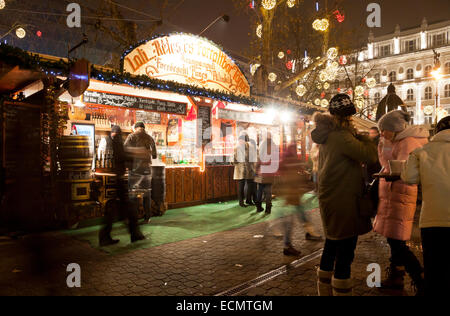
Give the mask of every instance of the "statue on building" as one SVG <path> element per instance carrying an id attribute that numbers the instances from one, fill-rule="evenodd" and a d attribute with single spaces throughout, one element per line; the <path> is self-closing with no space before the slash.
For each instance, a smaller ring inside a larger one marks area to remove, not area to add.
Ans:
<path id="1" fill-rule="evenodd" d="M 387 91 L 387 95 L 382 99 L 378 105 L 376 115 L 376 121 L 378 122 L 381 117 L 385 114 L 391 111 L 400 109 L 406 112 L 407 112 L 407 109 L 403 101 L 396 93 L 395 87 L 392 83 L 388 86 Z"/>

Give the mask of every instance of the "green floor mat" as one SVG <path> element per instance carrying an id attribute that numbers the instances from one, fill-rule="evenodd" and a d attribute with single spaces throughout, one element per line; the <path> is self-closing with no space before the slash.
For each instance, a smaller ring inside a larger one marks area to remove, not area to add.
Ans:
<path id="1" fill-rule="evenodd" d="M 111 254 L 117 254 L 136 249 L 147 248 L 180 241 L 246 226 L 274 219 L 292 214 L 296 210 L 292 207 L 286 207 L 283 200 L 279 199 L 273 201 L 272 214 L 258 213 L 255 207 L 240 208 L 237 201 L 233 201 L 218 203 L 206 204 L 190 207 L 170 210 L 166 212 L 164 216 L 152 218 L 151 223 L 140 226 L 141 230 L 148 239 L 130 244 L 130 237 L 124 224 L 120 223 L 114 224 L 112 235 L 114 239 L 120 239 L 120 243 L 110 246 L 100 248 L 98 242 L 98 232 L 101 226 L 94 226 L 73 230 L 64 230 L 65 233 L 79 240 L 88 241 L 92 247 L 101 249 Z M 311 210 L 318 207 L 318 202 L 316 196 L 312 194 L 305 194 L 303 198 L 303 204 L 306 210 Z"/>

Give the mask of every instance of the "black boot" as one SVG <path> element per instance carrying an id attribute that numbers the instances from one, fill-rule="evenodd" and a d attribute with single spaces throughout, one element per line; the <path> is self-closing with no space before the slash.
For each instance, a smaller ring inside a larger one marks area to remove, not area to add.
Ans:
<path id="1" fill-rule="evenodd" d="M 271 214 L 272 204 L 270 203 L 268 204 L 266 204 L 266 208 L 265 213 L 267 214 Z"/>
<path id="2" fill-rule="evenodd" d="M 116 239 L 112 239 L 111 236 L 103 231 L 100 231 L 99 236 L 99 243 L 100 247 L 103 247 L 116 244 L 120 242 L 120 240 Z"/>
<path id="3" fill-rule="evenodd" d="M 243 202 L 245 201 L 239 201 L 239 205 L 240 207 L 244 207 L 244 208 L 248 206 Z"/>
<path id="4" fill-rule="evenodd" d="M 297 250 L 291 245 L 286 245 L 283 250 L 283 254 L 287 256 L 300 256 L 301 252 Z"/>
<path id="5" fill-rule="evenodd" d="M 258 202 L 255 203 L 255 204 L 257 208 L 257 212 L 263 212 L 264 210 L 263 206 L 262 208 L 262 203 Z"/>
<path id="6" fill-rule="evenodd" d="M 399 267 L 392 264 L 387 269 L 387 278 L 381 282 L 381 287 L 386 289 L 403 290 L 404 288 L 404 281 L 405 271 L 404 267 Z"/>
<path id="7" fill-rule="evenodd" d="M 144 240 L 147 238 L 138 230 L 134 232 L 131 235 L 131 241 L 132 243 L 137 241 Z"/>

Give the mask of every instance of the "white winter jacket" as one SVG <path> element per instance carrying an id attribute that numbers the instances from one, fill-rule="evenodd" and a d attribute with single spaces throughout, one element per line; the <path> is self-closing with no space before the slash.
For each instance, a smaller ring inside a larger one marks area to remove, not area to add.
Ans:
<path id="1" fill-rule="evenodd" d="M 434 136 L 432 140 L 421 148 L 414 150 L 410 155 L 406 165 L 401 175 L 403 181 L 410 184 L 422 184 L 423 201 L 420 219 L 420 228 L 439 227 L 450 227 L 450 130 L 444 130 Z"/>

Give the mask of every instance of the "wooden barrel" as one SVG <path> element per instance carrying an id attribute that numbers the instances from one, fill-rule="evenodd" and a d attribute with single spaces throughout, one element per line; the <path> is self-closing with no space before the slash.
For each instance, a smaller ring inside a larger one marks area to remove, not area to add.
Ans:
<path id="1" fill-rule="evenodd" d="M 163 166 L 152 166 L 152 187 L 151 196 L 153 201 L 158 202 L 165 202 L 166 190 L 165 171 L 165 167 Z"/>
<path id="2" fill-rule="evenodd" d="M 58 153 L 59 161 L 62 171 L 76 171 L 89 170 L 92 165 L 93 154 L 92 147 L 89 136 L 64 136 L 61 138 L 61 142 L 58 149 Z"/>

